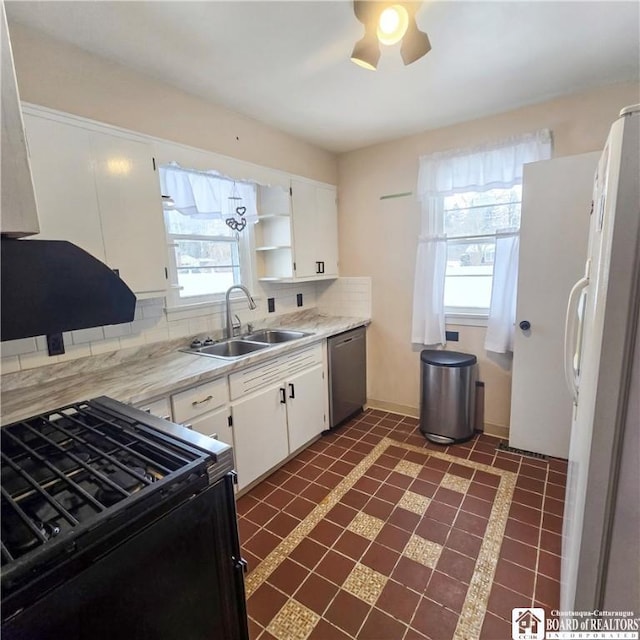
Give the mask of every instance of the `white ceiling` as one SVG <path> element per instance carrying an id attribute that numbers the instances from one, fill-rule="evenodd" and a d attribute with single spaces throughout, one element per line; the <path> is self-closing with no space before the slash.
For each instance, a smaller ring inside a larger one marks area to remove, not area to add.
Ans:
<path id="1" fill-rule="evenodd" d="M 398 46 L 384 48 L 377 72 L 366 71 L 348 60 L 355 41 L 362 36 L 362 25 L 356 20 L 350 1 L 259 1 L 195 2 L 29 1 L 5 2 L 10 23 L 19 22 L 273 126 L 332 151 L 340 152 L 409 134 L 503 111 L 592 87 L 640 78 L 640 2 L 582 1 L 558 2 L 540 0 L 495 2 L 428 1 L 419 9 L 418 26 L 430 36 L 433 51 L 407 68 L 401 62 Z"/>

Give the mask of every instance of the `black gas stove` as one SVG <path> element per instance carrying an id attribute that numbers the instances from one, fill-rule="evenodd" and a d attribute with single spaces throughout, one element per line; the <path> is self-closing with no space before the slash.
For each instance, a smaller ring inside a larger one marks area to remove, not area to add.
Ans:
<path id="1" fill-rule="evenodd" d="M 212 637 L 223 628 L 227 637 L 245 638 L 246 621 L 242 583 L 243 562 L 239 553 L 232 482 L 233 454 L 228 446 L 110 399 L 103 397 L 50 411 L 0 429 L 1 489 L 2 637 L 101 638 L 100 623 L 108 623 L 104 637 L 171 638 L 179 626 L 183 635 L 190 619 L 195 623 L 188 637 Z M 204 600 L 211 606 L 211 581 L 219 582 L 220 606 L 207 616 L 196 612 L 194 606 L 204 594 L 194 593 L 182 601 L 174 592 L 181 587 L 197 591 L 201 582 L 207 590 Z M 122 600 L 122 581 L 126 579 L 135 602 L 136 620 L 117 603 Z M 156 555 L 186 543 L 192 549 L 179 562 Z M 76 597 L 79 587 L 95 591 L 86 606 Z M 153 578 L 141 573 L 138 586 L 130 572 L 148 571 L 151 565 Z M 207 535 L 193 529 L 204 525 Z M 157 619 L 166 620 L 159 629 Z"/>

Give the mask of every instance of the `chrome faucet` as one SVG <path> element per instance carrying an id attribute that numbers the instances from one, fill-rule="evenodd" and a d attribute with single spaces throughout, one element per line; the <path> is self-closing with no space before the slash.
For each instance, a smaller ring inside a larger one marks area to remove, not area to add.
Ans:
<path id="1" fill-rule="evenodd" d="M 248 308 L 251 310 L 255 309 L 257 305 L 253 299 L 248 289 L 243 285 L 232 285 L 226 292 L 225 296 L 226 316 L 226 331 L 225 331 L 227 339 L 232 338 L 234 334 L 230 300 L 230 293 L 235 289 L 241 290 L 247 298 L 248 302 Z"/>

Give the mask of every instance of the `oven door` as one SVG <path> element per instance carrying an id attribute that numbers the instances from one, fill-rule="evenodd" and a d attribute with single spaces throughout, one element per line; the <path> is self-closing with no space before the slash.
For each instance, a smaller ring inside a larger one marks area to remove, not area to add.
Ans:
<path id="1" fill-rule="evenodd" d="M 193 640 L 210 640 L 214 638 L 246 640 L 248 636 L 243 579 L 243 562 L 240 558 L 231 475 L 225 478 L 181 504 L 98 559 L 88 568 L 2 624 L 2 640 L 90 640 L 174 640 L 178 637 Z"/>

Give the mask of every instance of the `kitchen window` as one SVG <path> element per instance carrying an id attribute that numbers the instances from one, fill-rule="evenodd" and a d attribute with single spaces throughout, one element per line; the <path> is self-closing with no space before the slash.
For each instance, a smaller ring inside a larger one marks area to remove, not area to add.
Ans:
<path id="1" fill-rule="evenodd" d="M 417 248 L 411 341 L 418 344 L 445 344 L 445 321 L 447 316 L 454 317 L 454 321 L 486 319 L 487 329 L 485 349 L 502 353 L 511 350 L 515 312 L 523 164 L 551 158 L 551 134 L 547 129 L 474 148 L 433 153 L 420 158 L 417 192 L 422 205 L 422 226 Z"/>
<path id="2" fill-rule="evenodd" d="M 171 282 L 170 305 L 174 307 L 221 301 L 227 289 L 234 284 L 251 284 L 250 243 L 250 228 L 256 214 L 256 185 L 251 183 L 235 181 L 215 173 L 189 170 L 172 164 L 160 167 L 160 177 L 163 200 L 164 220 L 169 250 L 169 275 Z"/>
<path id="3" fill-rule="evenodd" d="M 446 315 L 475 315 L 487 317 L 489 313 L 496 246 L 496 233 L 503 229 L 518 230 L 520 225 L 521 197 L 522 187 L 520 183 L 508 188 L 498 188 L 487 191 L 470 191 L 443 197 L 442 223 L 447 239 L 447 252 L 444 293 L 444 306 Z"/>

